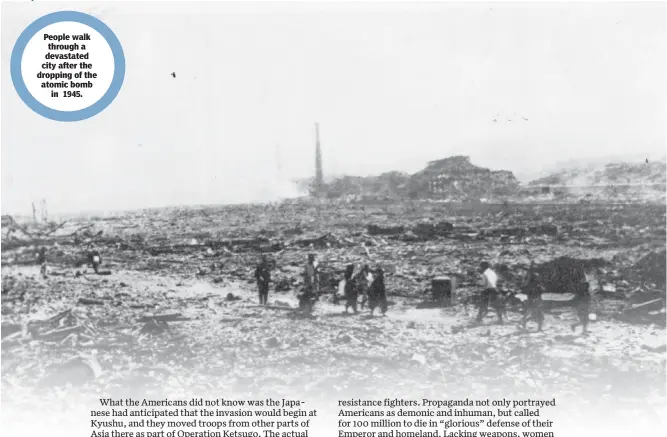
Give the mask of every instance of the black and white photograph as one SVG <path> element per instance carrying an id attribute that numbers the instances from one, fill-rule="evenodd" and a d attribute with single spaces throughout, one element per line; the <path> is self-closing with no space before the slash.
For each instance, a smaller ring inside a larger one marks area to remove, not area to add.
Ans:
<path id="1" fill-rule="evenodd" d="M 2 2 L 1 187 L 1 434 L 6 436 L 131 437 L 547 437 L 661 435 L 667 429 L 666 364 L 666 153 L 667 4 L 663 2 L 336 2 L 117 1 L 57 2 L 39 0 Z"/>

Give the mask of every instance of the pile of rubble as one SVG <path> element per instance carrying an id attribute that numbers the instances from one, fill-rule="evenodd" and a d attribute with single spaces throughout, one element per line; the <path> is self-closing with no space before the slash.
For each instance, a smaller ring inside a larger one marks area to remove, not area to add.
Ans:
<path id="1" fill-rule="evenodd" d="M 658 289 L 662 290 L 664 295 L 667 274 L 666 269 L 667 264 L 665 248 L 659 248 L 646 254 L 637 261 L 627 272 L 628 275 L 637 279 L 641 278 L 642 282 L 653 284 Z"/>
<path id="2" fill-rule="evenodd" d="M 624 163 L 611 163 L 607 164 L 602 167 L 591 166 L 587 167 L 571 168 L 559 171 L 547 176 L 531 181 L 528 185 L 541 186 L 549 185 L 564 186 L 585 186 L 625 184 L 650 185 L 651 184 L 663 184 L 667 183 L 667 168 L 664 161 L 649 162 Z"/>
<path id="3" fill-rule="evenodd" d="M 419 211 L 411 211 L 405 202 L 397 206 L 373 206 L 335 202 L 322 206 L 313 202 L 291 201 L 277 205 L 248 205 L 195 209 L 179 208 L 157 211 L 142 211 L 103 220 L 71 222 L 39 240 L 48 243 L 49 276 L 86 274 L 85 270 L 70 272 L 67 268 L 80 268 L 88 242 L 93 242 L 105 255 L 105 268 L 144 271 L 164 270 L 184 277 L 205 279 L 215 284 L 225 284 L 232 280 L 254 285 L 254 268 L 261 254 L 270 254 L 277 261 L 274 273 L 275 289 L 278 293 L 300 289 L 303 264 L 307 253 L 315 253 L 330 277 L 340 278 L 347 263 L 384 266 L 392 291 L 398 296 L 418 298 L 430 287 L 430 280 L 439 275 L 463 275 L 459 283 L 464 291 L 475 289 L 475 271 L 482 258 L 493 262 L 509 286 L 518 290 L 531 263 L 560 272 L 559 263 L 583 263 L 587 276 L 593 271 L 595 289 L 617 301 L 635 295 L 632 305 L 650 301 L 637 296 L 651 296 L 664 280 L 664 250 L 651 254 L 647 251 L 633 259 L 612 259 L 620 242 L 631 241 L 634 246 L 652 241 L 658 236 L 661 217 L 655 211 L 623 206 L 596 207 L 576 207 L 501 205 L 480 207 L 461 205 L 457 207 L 429 202 L 418 203 Z M 35 264 L 37 259 L 35 238 L 5 239 L 3 234 L 3 265 Z M 7 295 L 4 290 L 11 288 L 10 279 L 3 276 L 3 298 L 16 299 L 21 293 Z M 13 241 L 14 247 L 6 248 L 5 241 Z M 548 286 L 555 295 L 564 292 Z M 608 250 L 609 256 L 600 255 Z"/>
<path id="4" fill-rule="evenodd" d="M 429 162 L 426 168 L 412 176 L 410 183 L 412 192 L 423 192 L 454 199 L 477 198 L 485 198 L 513 194 L 519 187 L 519 183 L 510 171 L 494 171 L 473 165 L 470 161 L 470 157 L 464 156 L 456 156 Z"/>

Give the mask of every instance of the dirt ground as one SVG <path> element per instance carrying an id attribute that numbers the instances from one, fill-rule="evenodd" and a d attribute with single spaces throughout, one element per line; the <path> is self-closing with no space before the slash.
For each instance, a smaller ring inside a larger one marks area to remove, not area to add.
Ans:
<path id="1" fill-rule="evenodd" d="M 65 236 L 49 248 L 49 277 L 41 278 L 38 266 L 20 262 L 32 252 L 19 244 L 3 246 L 2 331 L 17 325 L 16 332 L 2 334 L 2 408 L 10 398 L 13 412 L 40 404 L 48 410 L 73 399 L 96 399 L 102 396 L 182 397 L 217 392 L 227 397 L 301 397 L 312 399 L 405 397 L 406 392 L 421 397 L 457 399 L 512 396 L 556 399 L 571 418 L 584 417 L 592 411 L 608 411 L 610 420 L 659 421 L 665 405 L 665 324 L 624 323 L 611 316 L 629 303 L 624 297 L 633 292 L 663 291 L 665 286 L 633 277 L 632 266 L 645 254 L 664 247 L 665 210 L 664 206 L 518 206 L 508 211 L 506 205 L 448 208 L 437 205 L 324 206 L 306 206 L 175 209 L 71 220 L 70 227 L 92 224 L 104 234 L 95 240 L 110 276 L 95 275 L 90 268 L 75 265 L 86 245 Z M 550 310 L 542 333 L 518 330 L 518 313 L 509 313 L 509 321 L 500 327 L 491 312 L 480 326 L 468 326 L 476 308 L 417 309 L 433 276 L 456 273 L 465 278 L 457 291 L 463 295 L 476 291 L 470 272 L 483 259 L 507 266 L 506 286 L 511 289 L 531 261 L 542 262 L 563 256 L 604 261 L 592 280 L 613 287 L 613 294 L 595 297 L 594 311 L 598 316 L 586 337 L 569 329 L 576 316 L 570 307 Z M 338 272 L 349 262 L 386 266 L 390 308 L 386 317 L 343 314 L 343 308 L 324 295 L 310 318 L 292 311 L 306 253 L 315 252 L 325 268 Z M 425 220 L 451 222 L 460 233 L 416 241 L 366 235 L 367 223 L 410 225 Z M 290 290 L 269 292 L 269 308 L 258 307 L 252 271 L 261 251 L 269 252 L 278 265 L 272 277 L 289 285 Z M 519 242 L 487 231 L 547 222 L 558 226 L 558 235 L 533 235 Z M 156 325 L 151 316 L 179 313 L 185 319 Z M 12 286 L 7 292 L 3 285 L 11 278 Z"/>

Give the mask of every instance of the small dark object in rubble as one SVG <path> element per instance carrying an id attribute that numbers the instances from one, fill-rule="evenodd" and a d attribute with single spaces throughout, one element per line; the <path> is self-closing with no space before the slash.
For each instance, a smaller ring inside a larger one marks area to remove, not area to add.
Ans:
<path id="1" fill-rule="evenodd" d="M 139 322 L 149 322 L 152 320 L 159 322 L 165 322 L 169 321 L 173 322 L 182 321 L 188 321 L 192 319 L 184 317 L 179 313 L 170 314 L 150 316 L 146 316 L 139 319 Z"/>
<path id="2" fill-rule="evenodd" d="M 241 299 L 241 298 L 232 294 L 233 293 L 228 293 L 225 298 L 225 300 L 229 302 L 230 301 L 236 301 Z"/>
<path id="3" fill-rule="evenodd" d="M 542 224 L 538 226 L 529 227 L 530 231 L 534 234 L 543 235 L 548 235 L 553 236 L 558 235 L 558 228 L 556 225 L 550 224 Z"/>
<path id="4" fill-rule="evenodd" d="M 401 234 L 406 231 L 404 226 L 389 226 L 383 227 L 373 224 L 369 224 L 367 228 L 368 234 L 372 236 L 385 235 L 396 235 Z"/>
<path id="5" fill-rule="evenodd" d="M 438 222 L 437 224 L 425 223 L 418 223 L 413 230 L 413 232 L 418 238 L 429 239 L 438 237 L 447 236 L 453 229 L 453 225 L 448 222 Z"/>
<path id="6" fill-rule="evenodd" d="M 85 298 L 80 298 L 78 302 L 79 304 L 90 305 L 104 305 L 104 302 L 101 300 Z"/>

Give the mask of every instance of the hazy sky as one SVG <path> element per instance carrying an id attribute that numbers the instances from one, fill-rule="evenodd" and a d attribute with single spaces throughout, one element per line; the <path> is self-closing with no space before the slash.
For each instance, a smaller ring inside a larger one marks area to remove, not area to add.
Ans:
<path id="1" fill-rule="evenodd" d="M 268 197 L 277 189 L 277 160 L 284 178 L 307 177 L 314 173 L 314 121 L 320 122 L 325 173 L 371 174 L 391 170 L 416 171 L 429 160 L 456 154 L 469 154 L 476 165 L 513 170 L 520 178 L 533 175 L 556 161 L 612 155 L 663 155 L 665 147 L 666 10 L 663 4 L 618 3 L 464 4 L 331 4 L 117 3 L 68 6 L 98 16 L 114 31 L 123 45 L 127 63 L 125 82 L 117 99 L 104 112 L 84 122 L 62 123 L 41 118 L 20 101 L 11 82 L 8 65 L 13 44 L 21 31 L 37 17 L 68 5 L 21 2 L 2 4 L 2 213 L 30 213 L 30 202 L 45 198 L 51 211 L 250 201 Z"/>

